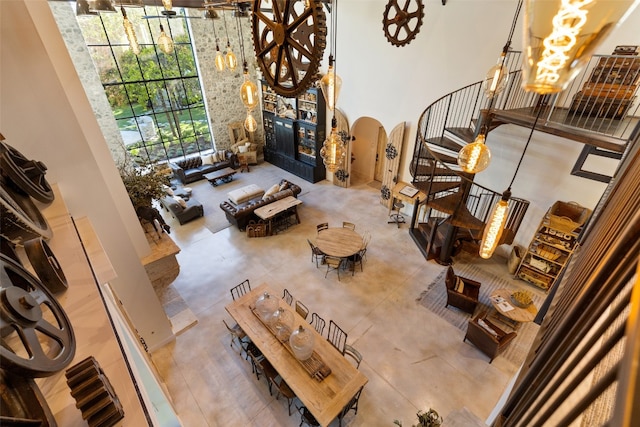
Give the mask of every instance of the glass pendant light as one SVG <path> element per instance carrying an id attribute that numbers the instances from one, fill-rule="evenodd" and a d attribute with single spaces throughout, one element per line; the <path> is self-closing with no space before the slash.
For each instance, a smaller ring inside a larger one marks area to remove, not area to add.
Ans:
<path id="1" fill-rule="evenodd" d="M 158 46 L 161 51 L 166 54 L 170 54 L 173 53 L 174 46 L 172 40 L 165 32 L 161 23 L 160 25 L 160 34 L 157 41 Z"/>
<path id="2" fill-rule="evenodd" d="M 490 258 L 498 245 L 505 226 L 508 214 L 508 202 L 511 196 L 511 192 L 509 187 L 503 194 L 501 199 L 494 207 L 488 222 L 484 229 L 482 241 L 480 245 L 479 255 L 483 258 L 486 259 Z"/>
<path id="3" fill-rule="evenodd" d="M 321 78 L 320 82 L 320 86 L 329 109 L 334 110 L 337 99 L 339 95 L 342 83 L 342 79 L 335 73 L 334 66 L 334 62 L 333 55 L 330 55 L 329 60 L 329 65 L 327 73 Z"/>
<path id="4" fill-rule="evenodd" d="M 225 67 L 225 60 L 224 56 L 220 50 L 218 45 L 216 45 L 215 68 L 219 71 L 224 71 Z"/>
<path id="5" fill-rule="evenodd" d="M 172 5 L 172 0 L 162 0 L 162 2 L 164 9 L 161 13 L 163 15 L 167 16 L 172 15 L 176 15 L 176 12 L 172 10 L 173 4 Z"/>
<path id="6" fill-rule="evenodd" d="M 506 52 L 503 51 L 497 62 L 493 67 L 489 69 L 483 82 L 483 91 L 488 98 L 491 98 L 500 93 L 501 93 L 506 86 L 508 79 L 508 70 L 505 64 Z"/>
<path id="7" fill-rule="evenodd" d="M 251 133 L 256 131 L 258 127 L 257 121 L 256 120 L 253 116 L 251 110 L 247 110 L 247 115 L 244 122 L 244 129 Z"/>
<path id="8" fill-rule="evenodd" d="M 636 0 L 602 1 L 604 0 L 556 1 L 526 0 L 523 42 L 523 50 L 526 56 L 523 62 L 523 89 L 541 94 L 557 93 L 565 89 L 571 81 L 586 65 L 597 47 L 633 10 L 640 2 Z"/>
<path id="9" fill-rule="evenodd" d="M 238 63 L 237 58 L 232 49 L 229 41 L 227 41 L 227 52 L 225 56 L 225 63 L 228 69 L 232 71 L 236 69 Z"/>
<path id="10" fill-rule="evenodd" d="M 240 89 L 241 98 L 243 103 L 248 110 L 253 110 L 257 106 L 258 102 L 258 90 L 256 84 L 251 81 L 249 75 L 247 64 L 245 63 L 243 73 L 244 81 Z"/>
<path id="11" fill-rule="evenodd" d="M 129 44 L 130 48 L 135 55 L 138 55 L 141 51 L 133 25 L 129 20 L 126 14 L 125 8 L 121 6 L 121 11 L 123 15 L 123 25 Z"/>
<path id="12" fill-rule="evenodd" d="M 477 138 L 473 142 L 466 145 L 459 151 L 457 160 L 458 164 L 464 172 L 475 174 L 484 170 L 488 167 L 491 159 L 491 153 L 485 142 L 485 134 L 479 134 Z"/>
<path id="13" fill-rule="evenodd" d="M 346 156 L 346 151 L 342 139 L 337 132 L 337 120 L 334 116 L 332 119 L 332 129 L 329 135 L 324 142 L 322 147 L 320 153 L 326 168 L 330 172 L 334 172 L 338 170 Z"/>

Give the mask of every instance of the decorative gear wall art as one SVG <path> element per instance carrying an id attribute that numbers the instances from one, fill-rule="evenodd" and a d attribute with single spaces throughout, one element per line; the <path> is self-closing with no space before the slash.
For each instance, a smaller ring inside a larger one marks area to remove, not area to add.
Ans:
<path id="1" fill-rule="evenodd" d="M 416 0 L 413 6 L 414 0 L 404 0 L 404 6 L 400 7 L 399 0 L 390 0 L 386 6 L 383 16 L 383 30 L 388 41 L 393 45 L 399 47 L 409 44 L 417 35 L 421 27 L 424 15 L 424 6 L 421 0 Z"/>
<path id="2" fill-rule="evenodd" d="M 335 174 L 336 178 L 341 182 L 345 182 L 349 175 L 344 169 L 339 169 Z"/>
<path id="3" fill-rule="evenodd" d="M 381 196 L 383 200 L 389 200 L 391 197 L 391 192 L 389 188 L 385 185 L 384 184 L 381 188 Z"/>
<path id="4" fill-rule="evenodd" d="M 252 16 L 252 38 L 258 64 L 268 85 L 278 94 L 284 97 L 294 97 L 306 91 L 317 78 L 318 69 L 325 49 L 327 32 L 326 19 L 320 0 L 311 0 L 304 2 L 293 0 L 273 1 L 255 0 Z"/>

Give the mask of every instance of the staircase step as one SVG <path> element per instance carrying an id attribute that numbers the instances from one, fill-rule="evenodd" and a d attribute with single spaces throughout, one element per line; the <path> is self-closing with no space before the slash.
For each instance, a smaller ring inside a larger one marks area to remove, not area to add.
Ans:
<path id="1" fill-rule="evenodd" d="M 414 182 L 413 184 L 417 189 L 422 191 L 427 194 L 435 194 L 440 192 L 452 190 L 458 188 L 460 185 L 460 179 L 455 181 L 434 181 Z"/>
<path id="2" fill-rule="evenodd" d="M 446 136 L 431 138 L 426 140 L 427 143 L 445 148 L 457 153 L 466 143 L 465 141 L 460 142 Z M 445 132 L 447 131 L 445 128 Z"/>
<path id="3" fill-rule="evenodd" d="M 427 206 L 450 215 L 450 217 L 446 220 L 452 225 L 473 230 L 479 230 L 483 229 L 485 225 L 484 222 L 472 215 L 465 204 L 460 203 L 461 194 L 457 193 L 453 193 L 446 196 L 434 199 L 427 202 Z"/>
<path id="4" fill-rule="evenodd" d="M 454 141 L 459 148 L 458 149 L 465 145 L 474 141 L 475 139 L 475 131 L 471 128 L 456 127 L 454 128 L 445 128 L 445 137 Z"/>

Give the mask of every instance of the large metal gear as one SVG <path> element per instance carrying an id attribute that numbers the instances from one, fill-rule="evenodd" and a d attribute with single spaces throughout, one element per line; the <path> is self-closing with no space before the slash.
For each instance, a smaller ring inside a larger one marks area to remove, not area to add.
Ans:
<path id="1" fill-rule="evenodd" d="M 304 1 L 290 0 L 279 0 L 275 1 L 255 0 L 252 18 L 252 37 L 258 64 L 268 85 L 278 94 L 284 97 L 295 97 L 308 89 L 317 78 L 318 69 L 325 49 L 327 29 L 326 20 L 321 1 L 317 0 Z"/>
<path id="2" fill-rule="evenodd" d="M 385 35 L 388 41 L 393 45 L 399 47 L 409 44 L 416 36 L 419 32 L 424 16 L 424 6 L 421 0 L 415 0 L 415 6 L 412 5 L 413 0 L 405 0 L 404 6 L 400 7 L 397 0 L 390 0 L 385 9 L 382 22 Z"/>

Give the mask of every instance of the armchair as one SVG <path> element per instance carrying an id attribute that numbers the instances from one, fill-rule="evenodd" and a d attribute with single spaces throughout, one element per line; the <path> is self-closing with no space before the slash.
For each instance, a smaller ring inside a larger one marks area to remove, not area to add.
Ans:
<path id="1" fill-rule="evenodd" d="M 257 164 L 257 144 L 251 142 L 247 139 L 242 139 L 235 143 L 231 147 L 232 152 L 236 154 L 241 164 L 245 163 L 248 164 Z"/>
<path id="2" fill-rule="evenodd" d="M 447 302 L 445 307 L 451 305 L 464 311 L 470 314 L 473 314 L 478 303 L 480 283 L 471 279 L 459 276 L 456 275 L 452 267 L 449 266 L 446 274 L 445 283 L 447 290 Z"/>
<path id="3" fill-rule="evenodd" d="M 517 335 L 515 331 L 509 332 L 504 331 L 487 319 L 486 313 L 482 313 L 475 318 L 469 321 L 467 331 L 465 336 L 463 342 L 468 340 L 473 344 L 481 351 L 485 354 L 490 357 L 489 364 L 496 357 L 505 350 L 508 345 Z"/>

